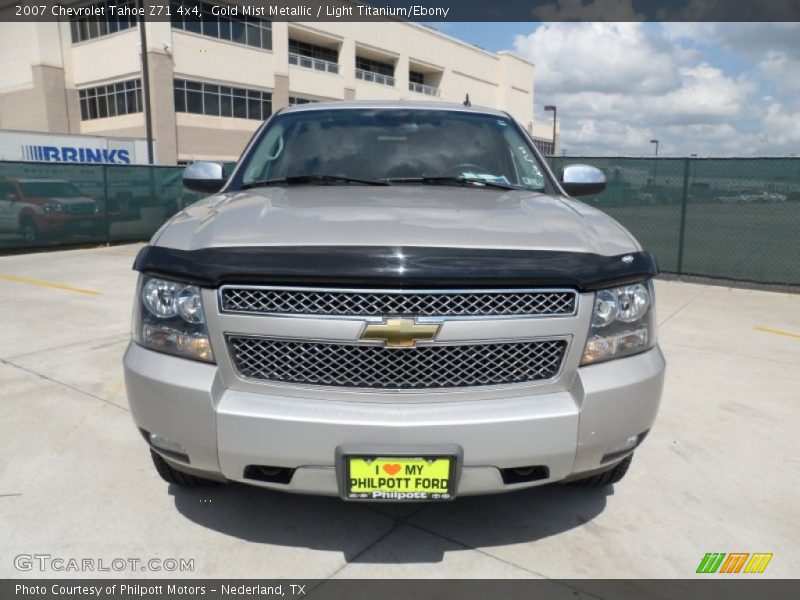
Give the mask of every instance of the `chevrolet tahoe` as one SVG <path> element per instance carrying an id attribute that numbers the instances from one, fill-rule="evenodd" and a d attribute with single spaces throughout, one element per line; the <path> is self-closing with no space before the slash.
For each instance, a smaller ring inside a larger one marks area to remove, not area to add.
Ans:
<path id="1" fill-rule="evenodd" d="M 511 491 L 560 481 L 600 487 L 620 481 L 655 420 L 666 366 L 656 339 L 653 257 L 617 221 L 573 197 L 600 193 L 606 184 L 602 172 L 588 165 L 570 165 L 556 178 L 522 126 L 504 111 L 452 104 L 397 101 L 306 104 L 278 111 L 257 131 L 230 175 L 216 163 L 194 163 L 183 173 L 186 188 L 211 194 L 174 215 L 139 253 L 133 267 L 139 272 L 131 340 L 123 361 L 132 417 L 148 445 L 158 473 L 169 483 L 186 486 L 233 481 L 284 491 L 338 496 L 349 501 L 451 500 L 457 496 Z"/>

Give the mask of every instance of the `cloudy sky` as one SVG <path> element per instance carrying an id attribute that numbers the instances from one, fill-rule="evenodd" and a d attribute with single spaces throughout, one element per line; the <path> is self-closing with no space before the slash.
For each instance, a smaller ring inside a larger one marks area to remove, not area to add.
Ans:
<path id="1" fill-rule="evenodd" d="M 660 139 L 659 155 L 741 156 L 762 155 L 800 155 L 800 23 L 577 23 L 559 22 L 555 23 L 438 23 L 433 25 L 444 32 L 491 50 L 512 50 L 535 63 L 535 116 L 547 120 L 543 105 L 557 104 L 563 145 L 568 154 L 649 155 L 654 151 L 649 139 Z"/>

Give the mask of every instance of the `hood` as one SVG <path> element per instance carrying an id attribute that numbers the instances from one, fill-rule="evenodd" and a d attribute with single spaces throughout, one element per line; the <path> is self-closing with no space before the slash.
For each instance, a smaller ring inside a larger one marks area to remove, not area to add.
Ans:
<path id="1" fill-rule="evenodd" d="M 183 250 L 229 247 L 290 246 L 404 246 L 544 250 L 592 253 L 611 256 L 641 249 L 629 233 L 607 215 L 584 204 L 566 198 L 533 192 L 447 186 L 413 185 L 378 186 L 306 185 L 262 188 L 215 195 L 196 203 L 174 216 L 154 237 L 153 245 Z"/>
<path id="2" fill-rule="evenodd" d="M 71 196 L 67 197 L 47 197 L 42 199 L 49 202 L 62 204 L 66 206 L 70 206 L 90 204 L 95 205 L 96 201 L 90 198 L 86 197 L 80 197 Z"/>

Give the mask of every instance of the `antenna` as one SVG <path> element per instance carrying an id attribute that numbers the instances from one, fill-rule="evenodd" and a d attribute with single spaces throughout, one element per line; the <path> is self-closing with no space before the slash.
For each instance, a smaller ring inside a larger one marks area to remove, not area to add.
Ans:
<path id="1" fill-rule="evenodd" d="M 471 103 L 469 98 L 469 94 L 467 92 L 465 99 L 463 103 L 464 106 L 469 107 L 471 106 Z"/>

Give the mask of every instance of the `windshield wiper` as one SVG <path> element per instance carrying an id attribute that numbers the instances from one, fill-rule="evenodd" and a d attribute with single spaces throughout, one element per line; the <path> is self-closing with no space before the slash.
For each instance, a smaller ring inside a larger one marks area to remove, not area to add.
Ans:
<path id="1" fill-rule="evenodd" d="M 343 176 L 313 174 L 315 175 L 303 175 L 255 181 L 243 184 L 242 189 L 275 185 L 315 184 L 334 183 L 338 182 L 343 183 L 355 183 L 367 185 L 385 186 L 392 185 L 388 181 L 382 180 L 359 178 Z"/>
<path id="2" fill-rule="evenodd" d="M 432 177 L 422 176 L 424 177 L 394 178 L 386 179 L 387 182 L 398 183 L 419 183 L 425 185 L 470 185 L 478 187 L 485 187 L 509 190 L 527 190 L 527 188 L 506 183 L 488 180 L 480 178 L 444 176 Z"/>

